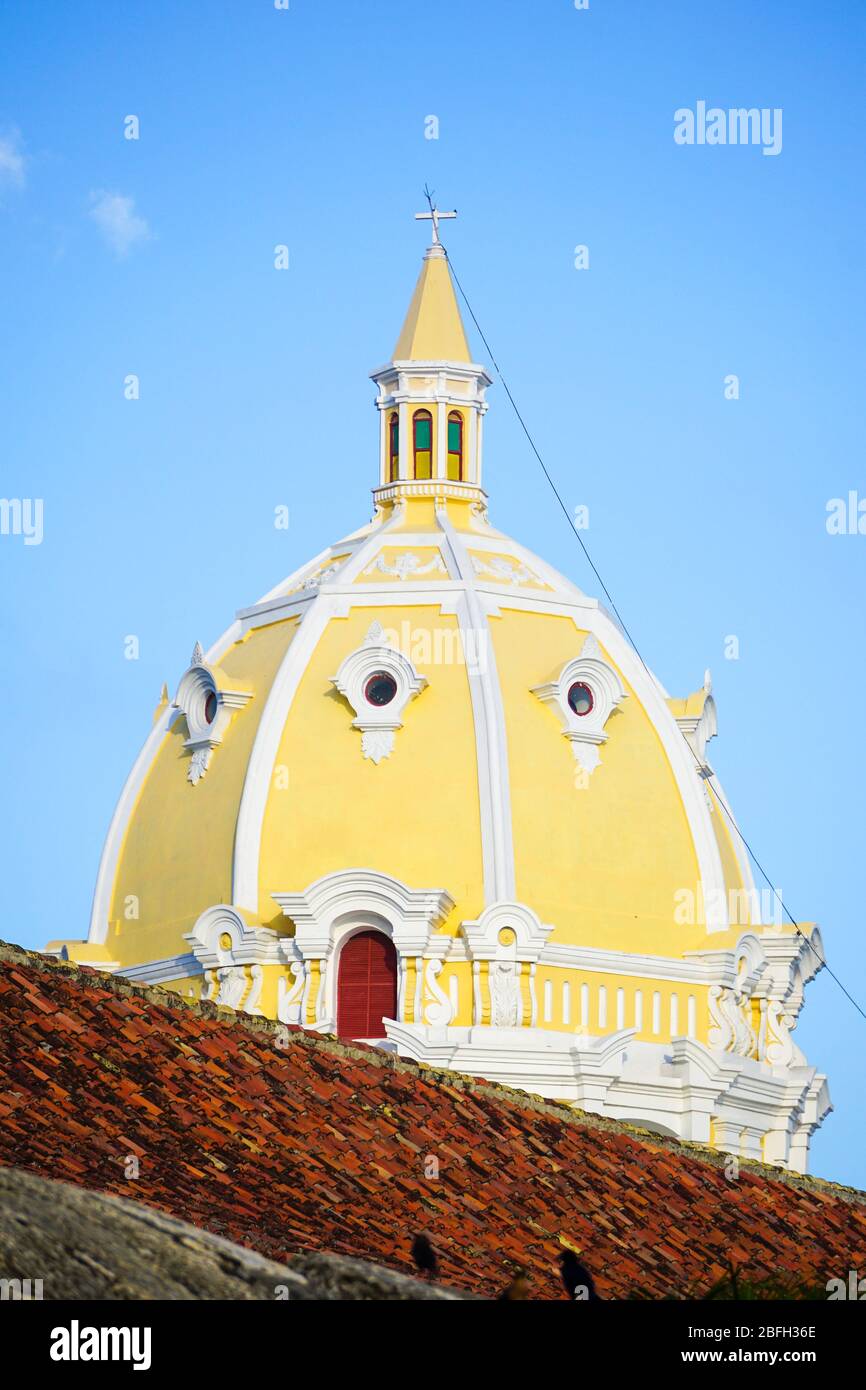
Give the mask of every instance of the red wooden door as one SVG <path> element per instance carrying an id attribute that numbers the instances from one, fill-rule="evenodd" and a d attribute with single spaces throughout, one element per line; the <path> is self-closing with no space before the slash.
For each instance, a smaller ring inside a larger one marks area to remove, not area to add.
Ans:
<path id="1" fill-rule="evenodd" d="M 397 958 L 394 946 L 389 938 L 378 932 L 370 930 L 359 933 L 348 940 L 340 952 L 337 995 L 337 1028 L 339 1036 L 346 1038 L 381 1038 L 386 1036 L 382 1018 L 395 1018 L 397 1006 Z"/>

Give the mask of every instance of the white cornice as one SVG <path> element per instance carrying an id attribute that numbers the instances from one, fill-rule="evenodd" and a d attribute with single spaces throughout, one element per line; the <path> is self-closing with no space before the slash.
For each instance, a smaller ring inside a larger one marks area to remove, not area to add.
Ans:
<path id="1" fill-rule="evenodd" d="M 203 973 L 203 969 L 192 952 L 150 961 L 139 965 L 123 967 L 115 966 L 112 972 L 139 985 L 160 985 L 181 979 L 199 976 Z"/>
<path id="2" fill-rule="evenodd" d="M 610 1118 L 661 1130 L 679 1139 L 695 1141 L 748 1158 L 761 1159 L 797 1171 L 805 1171 L 809 1136 L 831 1107 L 823 1080 L 811 1067 L 781 1076 L 751 1060 L 714 1052 L 692 1038 L 680 1036 L 665 1044 L 641 1042 L 629 1028 L 598 1037 L 548 1030 L 482 1026 L 434 1028 L 423 1024 L 387 1021 L 386 1029 L 399 1054 L 423 1064 L 448 1068 L 527 1091 Z"/>
<path id="3" fill-rule="evenodd" d="M 582 946 L 570 946 L 562 943 L 547 942 L 539 961 L 540 965 L 557 967 L 583 973 L 598 973 L 706 986 L 727 982 L 728 975 L 734 978 L 736 950 L 702 953 L 687 953 L 683 958 L 654 956 L 649 954 L 620 952 Z M 457 959 L 459 948 L 452 947 L 448 959 Z"/>
<path id="4" fill-rule="evenodd" d="M 485 389 L 493 384 L 492 379 L 481 364 L 461 362 L 448 359 L 434 360 L 395 359 L 369 373 L 370 379 L 376 384 L 380 386 L 391 378 L 397 378 L 401 376 L 418 376 L 435 377 L 442 373 L 468 383 L 479 380 L 483 382 Z"/>
<path id="5" fill-rule="evenodd" d="M 407 479 L 380 485 L 371 491 L 376 505 L 401 499 L 420 498 L 450 498 L 455 500 L 476 502 L 486 506 L 487 495 L 479 484 L 438 478 L 421 480 Z"/>

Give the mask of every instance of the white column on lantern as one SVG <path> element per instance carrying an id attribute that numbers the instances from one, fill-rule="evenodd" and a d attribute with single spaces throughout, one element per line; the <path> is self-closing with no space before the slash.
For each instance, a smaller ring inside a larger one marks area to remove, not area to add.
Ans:
<path id="1" fill-rule="evenodd" d="M 407 479 L 411 476 L 412 456 L 411 420 L 408 401 L 402 400 L 399 405 L 399 465 L 398 476 L 401 481 Z"/>
<path id="2" fill-rule="evenodd" d="M 440 373 L 437 379 L 436 394 L 437 416 L 437 423 L 435 461 L 433 476 L 438 479 L 447 479 L 447 425 L 448 407 L 444 374 Z"/>
<path id="3" fill-rule="evenodd" d="M 390 481 L 389 474 L 389 423 L 392 412 L 391 408 L 379 407 L 380 421 L 380 485 L 385 485 Z"/>
<path id="4" fill-rule="evenodd" d="M 480 484 L 480 465 L 481 417 L 476 407 L 470 407 L 469 412 L 469 424 L 467 445 L 465 451 L 464 473 L 465 481 Z"/>

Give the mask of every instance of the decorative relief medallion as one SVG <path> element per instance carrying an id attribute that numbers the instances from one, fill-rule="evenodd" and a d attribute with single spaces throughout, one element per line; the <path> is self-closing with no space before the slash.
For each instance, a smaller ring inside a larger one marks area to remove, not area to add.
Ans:
<path id="1" fill-rule="evenodd" d="M 345 557 L 338 557 L 327 562 L 317 571 L 303 580 L 299 587 L 304 591 L 315 591 L 323 584 L 333 579 L 342 568 L 345 562 Z"/>
<path id="2" fill-rule="evenodd" d="M 525 564 L 509 557 L 473 553 L 471 557 L 476 576 L 489 578 L 499 583 L 521 586 L 530 585 L 540 587 L 547 587 L 539 576 Z"/>
<path id="3" fill-rule="evenodd" d="M 385 553 L 381 552 L 377 557 L 363 572 L 364 578 L 377 572 L 394 577 L 402 581 L 410 578 L 418 578 L 434 574 L 448 577 L 448 572 L 439 552 L 424 564 L 420 556 L 411 552 L 398 553 L 390 563 L 386 558 Z"/>

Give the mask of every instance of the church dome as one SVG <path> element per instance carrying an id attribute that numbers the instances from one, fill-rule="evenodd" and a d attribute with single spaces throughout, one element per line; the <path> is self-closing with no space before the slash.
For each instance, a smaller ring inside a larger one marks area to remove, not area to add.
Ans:
<path id="1" fill-rule="evenodd" d="M 830 1106 L 825 1082 L 790 1037 L 805 987 L 823 960 L 817 928 L 781 925 L 755 890 L 747 857 L 706 751 L 717 717 L 709 676 L 687 698 L 672 698 L 647 670 L 605 607 L 491 523 L 482 482 L 483 424 L 491 378 L 471 356 L 435 219 L 434 234 L 392 360 L 372 374 L 380 424 L 373 520 L 318 555 L 237 617 L 206 654 L 197 644 L 172 700 L 165 696 L 116 809 L 101 860 L 88 942 L 53 942 L 49 949 L 114 972 L 304 1027 L 373 1041 L 421 1061 L 479 1075 L 737 1154 L 804 1169 L 810 1135 Z"/>

